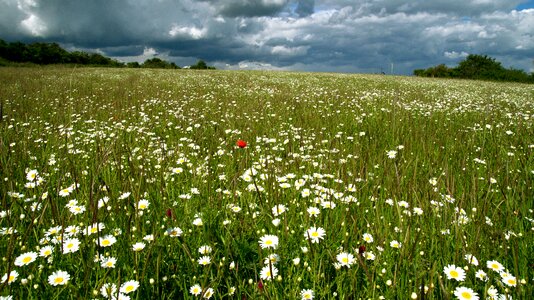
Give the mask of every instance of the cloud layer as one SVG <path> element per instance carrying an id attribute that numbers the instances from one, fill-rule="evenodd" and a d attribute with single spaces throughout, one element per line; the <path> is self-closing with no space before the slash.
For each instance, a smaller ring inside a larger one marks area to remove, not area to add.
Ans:
<path id="1" fill-rule="evenodd" d="M 142 0 L 0 0 L 0 38 L 12 41 L 54 41 L 73 49 L 96 50 L 123 61 L 142 60 L 156 55 L 182 65 L 194 63 L 199 58 L 220 68 L 265 68 L 316 71 L 379 72 L 409 74 L 416 68 L 424 68 L 441 63 L 454 65 L 469 53 L 485 54 L 496 58 L 505 65 L 533 72 L 534 42 L 534 9 L 515 10 L 518 5 L 524 5 L 526 1 L 478 0 L 414 0 L 410 1 L 392 0 L 223 0 L 160 0 L 156 1 Z"/>

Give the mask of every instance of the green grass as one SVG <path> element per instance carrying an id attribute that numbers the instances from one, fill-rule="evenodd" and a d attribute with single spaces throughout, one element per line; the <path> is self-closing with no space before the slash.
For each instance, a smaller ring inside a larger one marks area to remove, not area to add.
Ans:
<path id="1" fill-rule="evenodd" d="M 455 299 L 454 290 L 467 286 L 485 300 L 490 287 L 515 299 L 525 299 L 534 293 L 534 194 L 532 189 L 534 173 L 534 93 L 530 85 L 367 75 L 218 71 L 42 68 L 0 68 L 0 150 L 0 251 L 2 258 L 0 276 L 15 270 L 18 275 L 0 283 L 0 295 L 12 295 L 14 299 L 106 299 L 101 291 L 105 283 L 120 286 L 133 279 L 140 287 L 126 295 L 133 299 L 195 299 L 189 289 L 197 283 L 204 292 L 211 288 L 215 299 L 301 299 L 303 290 L 312 289 L 316 299 L 405 299 L 415 296 L 427 299 Z M 50 275 L 61 269 L 71 276 L 66 285 L 50 285 Z M 54 251 L 49 257 L 38 256 L 26 264 L 17 262 L 31 251 L 37 254 L 48 245 Z M 445 268 L 451 264 L 465 270 L 464 280 L 448 279 Z M 314 244 L 305 235 L 311 227 L 324 228 L 325 236 Z M 260 238 L 273 234 L 280 240 L 275 248 L 261 248 Z M 350 267 L 338 264 L 339 253 L 351 253 Z M 499 273 L 487 267 L 488 261 L 497 261 L 506 269 Z M 79 241 L 79 250 L 66 252 L 68 239 Z M 88 226 L 99 223 L 106 228 L 87 235 Z M 102 261 L 116 258 L 113 268 L 103 268 Z M 487 282 L 474 277 L 479 269 L 487 273 Z M 477 257 L 478 266 L 468 263 L 467 253 Z M 136 253 L 131 247 L 141 241 L 146 246 Z M 202 255 L 198 249 L 205 245 L 212 247 L 210 252 Z M 247 148 L 236 147 L 238 138 L 247 141 Z M 518 283 L 508 286 L 503 279 L 507 275 Z M 307 212 L 311 206 L 321 211 L 314 217 Z M 274 262 L 264 263 L 271 253 L 279 256 Z M 202 266 L 198 259 L 208 256 L 211 263 Z M 362 240 L 365 233 L 373 235 L 371 244 Z M 138 206 L 141 199 L 149 200 L 148 208 Z M 278 274 L 262 278 L 262 270 Z M 175 238 L 171 234 L 178 228 L 183 232 Z M 272 209 L 283 204 L 283 214 Z M 400 248 L 391 247 L 393 240 L 402 244 Z M 104 247 L 111 236 L 117 241 Z M 27 174 L 38 174 L 32 181 Z"/>

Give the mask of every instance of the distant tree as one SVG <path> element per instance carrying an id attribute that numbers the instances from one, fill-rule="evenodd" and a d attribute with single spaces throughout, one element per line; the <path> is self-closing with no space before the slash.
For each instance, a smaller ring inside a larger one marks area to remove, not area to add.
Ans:
<path id="1" fill-rule="evenodd" d="M 191 66 L 190 65 L 190 69 L 197 69 L 201 70 L 206 69 L 215 69 L 215 67 L 209 66 L 207 65 L 205 61 L 201 60 L 198 60 L 196 64 Z"/>
<path id="2" fill-rule="evenodd" d="M 151 59 L 147 59 L 141 66 L 141 67 L 146 68 L 159 68 L 174 69 L 178 69 L 179 67 L 174 63 L 170 63 L 159 58 L 155 58 L 157 57 Z"/>
<path id="3" fill-rule="evenodd" d="M 492 77 L 494 77 L 504 69 L 501 65 L 501 63 L 496 61 L 496 60 L 485 55 L 481 55 L 469 54 L 465 60 L 461 62 L 456 69 L 459 77 L 464 78 L 472 78 L 489 79 Z"/>
<path id="4" fill-rule="evenodd" d="M 412 71 L 415 76 L 430 77 L 461 78 L 501 81 L 509 81 L 529 83 L 534 83 L 534 73 L 529 75 L 522 70 L 512 68 L 508 69 L 504 68 L 501 63 L 492 58 L 485 55 L 479 55 L 469 54 L 465 60 L 461 61 L 457 67 L 453 68 L 449 68 L 443 64 L 428 68 L 429 69 L 419 69 Z"/>
<path id="5" fill-rule="evenodd" d="M 128 62 L 126 66 L 130 68 L 139 68 L 142 66 L 137 62 Z"/>
<path id="6" fill-rule="evenodd" d="M 82 51 L 76 51 L 69 53 L 69 62 L 72 63 L 76 64 L 80 64 L 84 65 L 85 64 L 89 64 L 90 60 L 90 54 Z"/>

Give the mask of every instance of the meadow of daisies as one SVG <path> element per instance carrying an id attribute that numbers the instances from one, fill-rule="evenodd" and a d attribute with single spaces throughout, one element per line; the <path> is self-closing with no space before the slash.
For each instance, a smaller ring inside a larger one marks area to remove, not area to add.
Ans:
<path id="1" fill-rule="evenodd" d="M 1 68 L 0 73 L 0 255 L 0 299 L 448 299 L 528 299 L 534 295 L 534 86 L 528 85 L 367 75 L 218 71 L 49 68 Z"/>

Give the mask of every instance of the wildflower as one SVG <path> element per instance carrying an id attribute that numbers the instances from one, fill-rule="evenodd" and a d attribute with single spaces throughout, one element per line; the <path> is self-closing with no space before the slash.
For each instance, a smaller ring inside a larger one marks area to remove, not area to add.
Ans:
<path id="1" fill-rule="evenodd" d="M 475 277 L 483 281 L 487 281 L 488 279 L 487 275 L 483 270 L 479 270 L 475 273 Z"/>
<path id="2" fill-rule="evenodd" d="M 105 225 L 102 223 L 95 223 L 93 224 L 88 226 L 85 231 L 84 230 L 85 235 L 89 235 L 102 231 L 104 228 L 105 230 Z"/>
<path id="3" fill-rule="evenodd" d="M 308 213 L 310 217 L 317 217 L 320 213 L 320 209 L 316 207 L 309 207 L 307 210 Z"/>
<path id="4" fill-rule="evenodd" d="M 203 246 L 202 246 L 198 249 L 199 253 L 204 254 L 204 255 L 208 254 L 212 252 L 212 248 L 210 246 L 206 245 L 205 245 Z"/>
<path id="5" fill-rule="evenodd" d="M 491 261 L 487 261 L 487 266 L 488 268 L 493 270 L 497 272 L 500 272 L 504 270 L 504 266 L 497 261 L 493 260 Z"/>
<path id="6" fill-rule="evenodd" d="M 367 251 L 366 253 L 365 251 L 364 257 L 368 260 L 375 260 L 375 254 L 373 252 L 369 251 Z"/>
<path id="7" fill-rule="evenodd" d="M 179 167 L 175 167 L 171 169 L 172 174 L 179 174 L 183 172 L 183 168 Z"/>
<path id="8" fill-rule="evenodd" d="M 202 293 L 202 287 L 201 289 L 200 285 L 196 284 L 192 286 L 191 286 L 189 290 L 192 295 L 196 296 L 200 295 L 201 291 Z"/>
<path id="9" fill-rule="evenodd" d="M 413 210 L 414 214 L 421 216 L 424 212 L 421 208 L 417 207 L 414 207 Z"/>
<path id="10" fill-rule="evenodd" d="M 287 207 L 285 205 L 281 204 L 277 205 L 276 205 L 272 208 L 272 212 L 275 217 L 279 216 L 287 210 Z"/>
<path id="11" fill-rule="evenodd" d="M 38 170 L 31 170 L 29 171 L 28 171 L 26 175 L 26 179 L 31 182 L 33 182 L 37 180 L 39 176 L 38 172 L 36 171 Z"/>
<path id="12" fill-rule="evenodd" d="M 353 264 L 355 260 L 353 255 L 349 253 L 345 252 L 344 252 L 337 254 L 336 258 L 340 265 L 341 266 L 345 266 L 349 268 Z"/>
<path id="13" fill-rule="evenodd" d="M 406 201 L 399 201 L 398 203 L 399 207 L 405 208 L 409 208 L 409 203 Z"/>
<path id="14" fill-rule="evenodd" d="M 205 266 L 210 264 L 211 262 L 211 258 L 208 256 L 202 256 L 202 257 L 198 259 L 198 263 L 201 265 Z"/>
<path id="15" fill-rule="evenodd" d="M 114 297 L 117 293 L 117 288 L 116 284 L 105 283 L 102 287 L 101 286 L 100 292 L 103 297 L 109 298 Z"/>
<path id="16" fill-rule="evenodd" d="M 80 228 L 79 227 L 75 225 L 70 225 L 72 226 L 68 226 L 65 230 L 65 235 L 71 236 L 75 236 L 76 235 L 80 232 Z"/>
<path id="17" fill-rule="evenodd" d="M 266 248 L 271 248 L 276 249 L 278 245 L 278 237 L 274 235 L 265 235 L 261 237 L 259 242 L 261 247 L 261 248 L 265 249 Z"/>
<path id="18" fill-rule="evenodd" d="M 309 289 L 303 289 L 300 294 L 302 299 L 305 300 L 309 299 L 313 299 L 314 298 L 314 294 L 313 290 Z"/>
<path id="19" fill-rule="evenodd" d="M 195 226 L 202 226 L 203 224 L 203 222 L 201 218 L 198 218 L 194 219 L 192 224 Z"/>
<path id="20" fill-rule="evenodd" d="M 121 293 L 128 294 L 137 290 L 139 286 L 139 282 L 134 280 L 130 280 L 130 281 L 125 282 L 121 285 L 120 290 Z"/>
<path id="21" fill-rule="evenodd" d="M 336 205 L 333 201 L 321 201 L 321 203 L 320 203 L 323 208 L 326 208 L 333 209 L 337 206 Z"/>
<path id="22" fill-rule="evenodd" d="M 64 188 L 59 191 L 59 196 L 64 197 L 66 197 L 70 195 L 72 191 L 71 187 L 66 187 L 68 188 Z"/>
<path id="23" fill-rule="evenodd" d="M 112 245 L 118 240 L 112 235 L 107 235 L 103 237 L 101 237 L 97 240 L 99 241 L 95 241 L 102 247 L 107 247 Z"/>
<path id="24" fill-rule="evenodd" d="M 479 263 L 476 257 L 471 254 L 466 254 L 465 257 L 466 260 L 471 264 L 475 266 L 478 266 Z"/>
<path id="25" fill-rule="evenodd" d="M 320 227 L 316 228 L 317 227 L 310 227 L 304 234 L 304 235 L 306 239 L 310 239 L 312 243 L 319 243 L 319 239 L 324 239 L 325 232 L 326 233 L 324 229 Z"/>
<path id="26" fill-rule="evenodd" d="M 7 282 L 9 285 L 17 280 L 19 274 L 18 273 L 16 270 L 11 270 L 9 274 L 9 276 L 7 273 L 3 275 L 2 280 L 1 278 L 0 284 L 5 283 L 7 279 Z"/>
<path id="27" fill-rule="evenodd" d="M 387 154 L 388 158 L 393 159 L 396 157 L 397 153 L 397 151 L 393 150 L 391 150 L 387 152 Z"/>
<path id="28" fill-rule="evenodd" d="M 503 283 L 509 286 L 515 287 L 517 285 L 517 281 L 516 277 L 515 277 L 510 274 L 504 274 L 506 275 L 502 276 L 502 279 L 501 279 Z"/>
<path id="29" fill-rule="evenodd" d="M 261 279 L 266 280 L 270 280 L 275 277 L 276 277 L 278 273 L 278 269 L 274 266 L 270 265 L 267 265 L 263 267 L 260 273 L 260 275 Z"/>
<path id="30" fill-rule="evenodd" d="M 454 292 L 454 295 L 460 300 L 477 300 L 479 299 L 478 294 L 473 291 L 472 289 L 464 287 L 457 287 Z"/>
<path id="31" fill-rule="evenodd" d="M 145 247 L 146 246 L 145 243 L 141 242 L 138 242 L 132 245 L 132 250 L 136 252 L 143 250 Z"/>
<path id="32" fill-rule="evenodd" d="M 240 148 L 244 148 L 248 145 L 247 144 L 244 140 L 239 139 L 238 141 L 237 139 L 236 145 Z"/>
<path id="33" fill-rule="evenodd" d="M 213 288 L 209 288 L 204 292 L 203 297 L 205 299 L 209 299 L 213 296 L 214 292 Z"/>
<path id="34" fill-rule="evenodd" d="M 449 265 L 444 268 L 444 272 L 446 275 L 448 279 L 454 279 L 458 281 L 464 281 L 466 274 L 465 276 L 465 271 L 461 268 L 454 265 Z"/>
<path id="35" fill-rule="evenodd" d="M 170 228 L 164 233 L 167 235 L 171 237 L 179 237 L 184 232 L 178 227 L 174 227 L 176 228 Z"/>
<path id="36" fill-rule="evenodd" d="M 74 205 L 76 206 L 70 206 L 69 210 L 72 214 L 76 215 L 84 213 L 86 210 L 87 209 L 83 206 Z"/>
<path id="37" fill-rule="evenodd" d="M 149 201 L 145 199 L 141 199 L 141 201 L 140 199 L 137 205 L 138 210 L 143 210 L 147 209 L 150 204 L 150 202 Z"/>
<path id="38" fill-rule="evenodd" d="M 363 236 L 363 240 L 368 243 L 372 243 L 374 240 L 372 235 L 368 233 L 364 233 Z"/>
<path id="39" fill-rule="evenodd" d="M 51 274 L 48 278 L 48 282 L 49 284 L 54 286 L 63 285 L 67 284 L 70 279 L 70 275 L 66 272 L 61 270 L 58 270 Z"/>
<path id="40" fill-rule="evenodd" d="M 77 252 L 79 250 L 80 242 L 77 238 L 74 238 L 70 239 L 65 239 L 62 245 L 62 253 L 64 254 Z"/>
<path id="41" fill-rule="evenodd" d="M 488 288 L 487 293 L 488 299 L 498 299 L 499 294 L 497 289 L 496 289 L 493 285 Z"/>
<path id="42" fill-rule="evenodd" d="M 39 256 L 43 257 L 47 257 L 51 255 L 54 251 L 54 247 L 53 249 L 52 246 L 45 246 L 39 250 Z"/>
<path id="43" fill-rule="evenodd" d="M 101 259 L 101 264 L 100 264 L 102 268 L 115 268 L 117 260 L 116 258 L 112 257 L 105 257 Z"/>
<path id="44" fill-rule="evenodd" d="M 276 218 L 277 219 L 273 219 L 271 222 L 275 227 L 279 226 L 279 225 L 281 221 L 280 219 Z"/>
<path id="45" fill-rule="evenodd" d="M 123 200 L 129 197 L 131 194 L 130 192 L 126 192 L 122 194 L 118 197 L 119 200 Z"/>
<path id="46" fill-rule="evenodd" d="M 270 254 L 264 261 L 264 264 L 268 265 L 269 264 L 273 264 L 273 265 L 279 262 L 280 261 L 280 257 L 276 254 L 272 253 L 274 254 Z"/>
<path id="47" fill-rule="evenodd" d="M 400 248 L 402 247 L 402 243 L 399 242 L 395 240 L 394 240 L 390 242 L 390 247 L 395 248 Z"/>
<path id="48" fill-rule="evenodd" d="M 22 266 L 27 265 L 35 261 L 38 255 L 34 252 L 28 252 L 23 254 L 22 254 L 16 258 L 14 263 L 16 267 L 17 266 Z"/>

